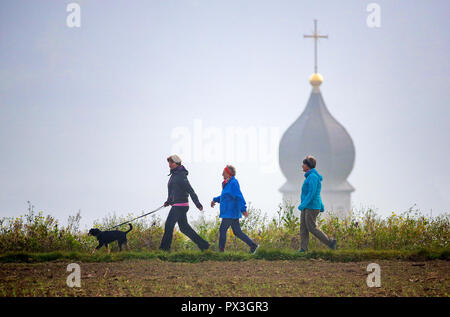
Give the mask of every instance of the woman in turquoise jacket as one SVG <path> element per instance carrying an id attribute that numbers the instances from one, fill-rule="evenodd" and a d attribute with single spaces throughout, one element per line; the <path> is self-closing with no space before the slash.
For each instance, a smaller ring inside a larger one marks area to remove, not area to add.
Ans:
<path id="1" fill-rule="evenodd" d="M 250 246 L 250 253 L 254 253 L 259 246 L 251 240 L 246 234 L 242 232 L 239 221 L 243 214 L 246 218 L 249 214 L 246 210 L 246 203 L 241 191 L 238 181 L 235 177 L 236 171 L 234 167 L 228 164 L 224 169 L 222 174 L 224 178 L 222 185 L 222 191 L 220 196 L 214 197 L 211 203 L 212 209 L 218 202 L 220 205 L 220 214 L 219 216 L 222 220 L 219 231 L 220 232 L 219 241 L 219 251 L 224 252 L 226 241 L 226 233 L 231 225 L 234 235 Z"/>
<path id="2" fill-rule="evenodd" d="M 324 212 L 324 206 L 321 199 L 321 184 L 323 177 L 319 174 L 315 168 L 316 164 L 316 159 L 312 156 L 307 156 L 303 161 L 302 167 L 304 172 L 305 180 L 302 185 L 301 198 L 301 203 L 298 208 L 301 212 L 300 226 L 301 246 L 300 252 L 304 252 L 308 250 L 309 236 L 310 232 L 318 238 L 322 242 L 332 249 L 336 249 L 336 240 L 328 238 L 316 225 L 316 219 L 320 212 Z"/>

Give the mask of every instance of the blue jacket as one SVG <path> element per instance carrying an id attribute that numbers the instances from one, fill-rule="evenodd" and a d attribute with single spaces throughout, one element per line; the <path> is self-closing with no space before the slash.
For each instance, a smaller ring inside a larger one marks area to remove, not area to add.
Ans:
<path id="1" fill-rule="evenodd" d="M 320 193 L 321 191 L 321 182 L 323 178 L 317 171 L 314 167 L 304 174 L 305 178 L 306 178 L 302 186 L 301 197 L 301 203 L 298 208 L 301 212 L 304 208 L 313 209 L 319 209 L 322 213 L 324 210 L 324 206 L 322 202 Z"/>
<path id="2" fill-rule="evenodd" d="M 242 217 L 242 212 L 246 212 L 246 202 L 241 192 L 239 184 L 236 178 L 233 175 L 226 184 L 222 184 L 222 190 L 221 195 L 213 198 L 213 201 L 220 204 L 220 218 L 227 218 L 238 219 Z"/>

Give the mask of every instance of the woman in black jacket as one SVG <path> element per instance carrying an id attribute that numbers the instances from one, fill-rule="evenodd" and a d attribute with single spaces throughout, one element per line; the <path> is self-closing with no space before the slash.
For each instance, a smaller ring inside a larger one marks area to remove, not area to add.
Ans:
<path id="1" fill-rule="evenodd" d="M 182 164 L 181 166 L 181 160 L 178 155 L 173 155 L 167 158 L 170 169 L 170 178 L 168 184 L 168 197 L 164 205 L 165 206 L 171 205 L 172 207 L 166 220 L 164 234 L 161 242 L 160 249 L 168 251 L 171 245 L 174 227 L 177 222 L 181 232 L 190 238 L 202 251 L 209 248 L 209 243 L 199 236 L 188 223 L 186 214 L 189 208 L 189 202 L 188 197 L 190 195 L 197 208 L 201 211 L 204 209 L 198 199 L 198 197 L 191 186 L 187 178 L 188 172 Z"/>

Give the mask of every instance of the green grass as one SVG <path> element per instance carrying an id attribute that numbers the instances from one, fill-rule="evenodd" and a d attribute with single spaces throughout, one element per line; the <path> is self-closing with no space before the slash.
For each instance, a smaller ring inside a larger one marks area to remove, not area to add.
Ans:
<path id="1" fill-rule="evenodd" d="M 354 262 L 372 260 L 398 260 L 421 261 L 439 259 L 446 260 L 450 260 L 450 250 L 442 249 L 396 250 L 315 250 L 305 253 L 299 253 L 294 250 L 282 249 L 268 249 L 260 248 L 256 254 L 250 254 L 243 252 L 225 252 L 223 253 L 211 251 L 189 251 L 191 250 L 172 252 L 152 251 L 111 253 L 109 254 L 100 252 L 93 254 L 78 252 L 67 252 L 63 251 L 40 253 L 12 252 L 5 253 L 0 255 L 0 263 L 32 263 L 54 261 L 64 261 L 68 260 L 72 261 L 91 262 L 109 262 L 129 260 L 139 260 L 158 259 L 162 261 L 194 263 L 208 261 L 246 261 L 252 259 L 258 259 L 271 261 L 276 260 L 299 260 L 320 259 L 328 261 L 341 262 Z"/>
<path id="2" fill-rule="evenodd" d="M 174 231 L 171 248 L 174 253 L 165 254 L 158 251 L 164 231 L 164 221 L 156 216 L 142 218 L 133 222 L 133 229 L 127 236 L 129 248 L 134 251 L 114 255 L 118 250 L 117 242 L 111 244 L 112 255 L 97 254 L 93 256 L 85 255 L 98 245 L 97 238 L 88 235 L 87 230 L 79 230 L 81 214 L 69 217 L 67 226 L 61 226 L 57 219 L 40 211 L 36 214 L 31 205 L 27 214 L 17 217 L 0 217 L 0 251 L 7 261 L 9 254 L 15 254 L 13 258 L 26 262 L 30 254 L 41 254 L 31 257 L 31 261 L 54 260 L 64 258 L 81 258 L 89 260 L 110 261 L 147 257 L 170 261 L 194 262 L 212 259 L 239 261 L 247 259 L 248 246 L 234 235 L 232 229 L 228 231 L 226 239 L 226 253 L 199 253 L 197 246 L 178 230 Z M 337 240 L 339 252 L 328 253 L 328 248 L 313 236 L 309 242 L 309 249 L 314 251 L 305 256 L 309 258 L 319 257 L 332 260 L 338 258 L 342 261 L 376 256 L 394 257 L 397 253 L 402 257 L 406 254 L 420 258 L 433 258 L 448 257 L 448 251 L 437 253 L 422 250 L 450 250 L 450 214 L 446 213 L 435 217 L 424 216 L 419 210 L 409 209 L 405 212 L 393 213 L 387 217 L 381 217 L 372 209 L 355 211 L 343 219 L 327 211 L 319 216 L 316 224 L 326 235 Z M 273 259 L 295 259 L 303 257 L 292 251 L 300 248 L 300 220 L 293 205 L 280 205 L 276 215 L 270 219 L 258 209 L 248 206 L 249 217 L 241 219 L 242 230 L 262 248 L 256 258 Z M 192 224 L 197 233 L 210 243 L 210 251 L 218 251 L 220 220 L 217 216 L 214 220 L 200 220 Z M 92 226 L 104 230 L 138 215 L 129 214 L 125 216 L 107 216 L 101 221 L 94 222 Z M 125 225 L 120 229 L 125 231 L 129 227 Z M 161 212 L 160 216 L 164 218 L 165 214 Z"/>

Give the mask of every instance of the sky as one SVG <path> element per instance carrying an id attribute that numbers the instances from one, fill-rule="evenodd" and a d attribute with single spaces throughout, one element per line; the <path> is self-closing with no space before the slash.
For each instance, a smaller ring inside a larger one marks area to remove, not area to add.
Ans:
<path id="1" fill-rule="evenodd" d="M 450 196 L 449 100 L 450 2 L 398 0 L 380 1 L 220 0 L 46 1 L 4 0 L 0 2 L 0 217 L 13 217 L 27 213 L 27 201 L 31 201 L 37 210 L 54 216 L 63 222 L 80 210 L 84 229 L 109 214 L 125 215 L 156 209 L 166 200 L 168 175 L 167 156 L 176 152 L 182 156 L 191 184 L 205 207 L 204 216 L 214 218 L 219 211 L 208 207 L 211 198 L 220 194 L 223 166 L 234 164 L 246 202 L 270 216 L 274 215 L 282 199 L 279 189 L 285 181 L 278 164 L 278 141 L 282 134 L 303 111 L 312 90 L 307 78 L 314 72 L 313 41 L 302 36 L 313 32 L 313 19 L 318 19 L 318 31 L 330 37 L 319 41 L 318 68 L 324 79 L 321 91 L 329 111 L 346 128 L 354 142 L 356 154 L 354 167 L 347 180 L 356 188 L 351 197 L 354 210 L 372 208 L 384 216 L 404 211 L 413 206 L 425 214 L 434 216 L 449 212 Z M 256 131 L 258 147 L 226 141 L 226 133 L 241 129 Z M 380 27 L 370 27 L 367 22 L 369 3 L 377 3 L 379 10 Z M 79 20 L 70 18 L 75 11 L 66 11 L 71 2 L 80 5 Z M 192 205 L 188 217 L 194 221 L 203 214 Z M 71 27 L 70 21 L 80 21 L 80 27 Z M 164 219 L 168 208 L 157 213 Z"/>

